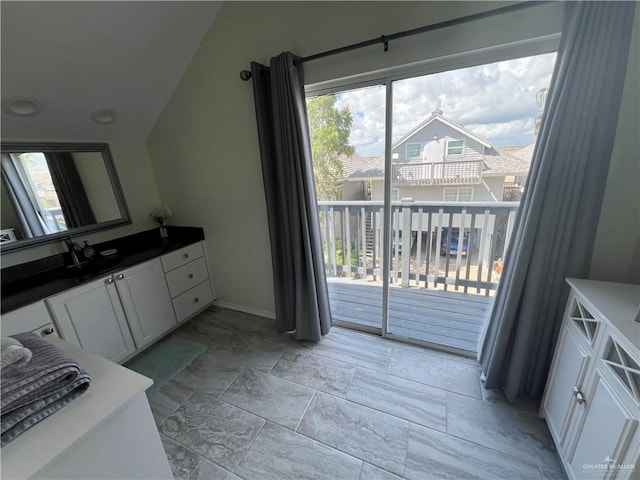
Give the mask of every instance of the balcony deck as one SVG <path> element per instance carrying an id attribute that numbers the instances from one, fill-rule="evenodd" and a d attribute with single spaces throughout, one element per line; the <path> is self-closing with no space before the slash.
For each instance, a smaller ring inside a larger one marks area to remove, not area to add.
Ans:
<path id="1" fill-rule="evenodd" d="M 449 349 L 476 354 L 478 340 L 490 307 L 492 297 L 432 289 L 418 288 L 403 288 L 391 285 L 389 297 L 388 329 L 391 334 L 439 345 Z M 369 327 L 381 328 L 382 297 L 382 283 L 333 277 L 327 278 L 333 320 Z"/>

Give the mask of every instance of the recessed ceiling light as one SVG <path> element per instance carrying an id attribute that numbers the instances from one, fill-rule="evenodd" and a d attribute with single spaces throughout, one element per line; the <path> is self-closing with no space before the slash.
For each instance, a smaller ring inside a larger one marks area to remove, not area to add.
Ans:
<path id="1" fill-rule="evenodd" d="M 91 115 L 91 119 L 95 122 L 99 124 L 104 124 L 102 125 L 113 123 L 118 117 L 117 111 L 107 109 L 95 110 Z"/>
<path id="2" fill-rule="evenodd" d="M 10 115 L 19 116 L 33 116 L 39 114 L 43 109 L 43 105 L 37 100 L 29 97 L 19 96 L 3 99 L 1 107 L 4 112 Z"/>

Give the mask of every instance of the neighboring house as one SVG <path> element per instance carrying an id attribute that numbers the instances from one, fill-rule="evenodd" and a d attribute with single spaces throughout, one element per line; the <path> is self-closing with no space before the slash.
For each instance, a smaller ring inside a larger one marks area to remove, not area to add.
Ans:
<path id="1" fill-rule="evenodd" d="M 529 170 L 532 147 L 525 147 L 511 153 L 498 150 L 487 140 L 443 116 L 442 110 L 436 109 L 428 118 L 392 146 L 392 200 L 411 198 L 416 201 L 475 201 L 494 202 L 508 200 L 518 200 Z M 357 155 L 349 159 L 344 159 L 345 178 L 342 186 L 343 200 L 383 200 L 384 154 L 363 163 L 363 157 Z"/>

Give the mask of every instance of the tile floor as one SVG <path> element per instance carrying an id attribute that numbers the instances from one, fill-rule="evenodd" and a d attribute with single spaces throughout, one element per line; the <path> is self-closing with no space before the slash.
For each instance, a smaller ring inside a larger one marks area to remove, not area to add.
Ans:
<path id="1" fill-rule="evenodd" d="M 537 417 L 537 407 L 532 404 L 507 405 L 496 393 L 483 391 L 478 378 L 479 368 L 475 361 L 336 327 L 320 343 L 297 342 L 286 335 L 277 335 L 273 320 L 213 307 L 171 334 L 206 344 L 209 350 L 149 400 L 175 477 L 187 479 L 330 479 L 494 479 L 565 479 L 544 421 Z"/>

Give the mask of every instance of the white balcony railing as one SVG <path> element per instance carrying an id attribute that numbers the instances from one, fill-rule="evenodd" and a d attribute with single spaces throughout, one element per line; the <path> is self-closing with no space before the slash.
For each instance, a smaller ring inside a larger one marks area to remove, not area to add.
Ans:
<path id="1" fill-rule="evenodd" d="M 404 201 L 391 203 L 391 219 L 390 282 L 404 287 L 453 289 L 460 292 L 489 295 L 497 286 L 501 269 L 496 267 L 505 255 L 519 202 L 422 202 Z M 371 201 L 320 201 L 318 205 L 322 230 L 326 272 L 328 276 L 357 278 L 375 281 L 382 281 L 383 244 L 382 223 L 384 203 Z M 460 247 L 451 251 L 457 237 Z"/>
<path id="2" fill-rule="evenodd" d="M 438 162 L 418 163 L 396 164 L 392 165 L 392 176 L 394 185 L 470 185 L 482 183 L 482 160 L 468 160 L 466 161 L 454 161 Z"/>

